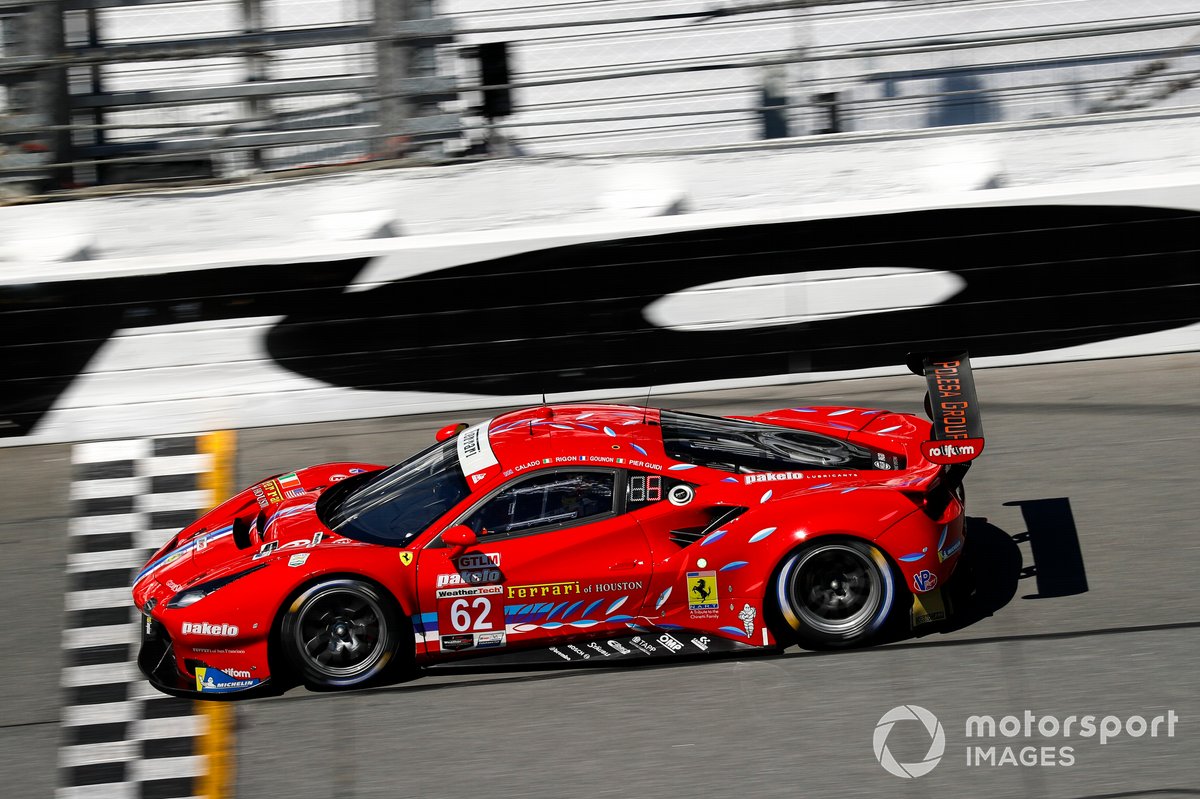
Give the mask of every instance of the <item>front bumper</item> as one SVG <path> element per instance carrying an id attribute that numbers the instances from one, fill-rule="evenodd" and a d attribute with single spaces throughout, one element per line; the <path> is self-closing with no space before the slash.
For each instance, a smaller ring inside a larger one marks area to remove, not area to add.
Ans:
<path id="1" fill-rule="evenodd" d="M 172 696 L 192 697 L 206 699 L 225 699 L 234 696 L 245 696 L 248 692 L 259 693 L 268 685 L 271 679 L 255 680 L 237 680 L 216 669 L 209 668 L 206 664 L 187 661 L 189 672 L 184 672 L 179 668 L 172 642 L 164 626 L 150 617 L 143 614 L 141 625 L 141 645 L 137 661 L 139 669 L 154 688 Z"/>

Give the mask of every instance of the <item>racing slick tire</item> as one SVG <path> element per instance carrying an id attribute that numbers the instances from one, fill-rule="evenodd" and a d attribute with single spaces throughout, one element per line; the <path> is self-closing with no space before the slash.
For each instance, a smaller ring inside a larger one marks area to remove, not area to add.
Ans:
<path id="1" fill-rule="evenodd" d="M 330 579 L 311 585 L 295 598 L 286 611 L 280 630 L 281 643 L 289 661 L 309 688 L 336 689 L 359 687 L 375 682 L 385 674 L 395 657 L 400 644 L 401 620 L 392 598 L 371 583 L 352 579 Z"/>
<path id="2" fill-rule="evenodd" d="M 885 627 L 895 605 L 898 591 L 894 570 L 881 551 L 866 541 L 842 538 L 817 541 L 788 555 L 778 571 L 774 587 L 778 612 L 799 644 L 820 647 L 845 647 L 864 643 Z"/>

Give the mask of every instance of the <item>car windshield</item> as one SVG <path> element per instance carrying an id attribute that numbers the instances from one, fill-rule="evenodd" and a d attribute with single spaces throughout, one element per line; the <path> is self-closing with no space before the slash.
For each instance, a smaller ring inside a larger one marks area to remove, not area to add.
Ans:
<path id="1" fill-rule="evenodd" d="M 333 531 L 348 538 L 371 543 L 395 546 L 405 545 L 469 495 L 469 489 L 459 466 L 455 440 L 451 439 L 437 444 L 405 461 L 385 470 L 350 479 L 328 491 L 317 505 L 318 517 Z"/>
<path id="2" fill-rule="evenodd" d="M 738 473 L 777 471 L 800 468 L 811 469 L 872 469 L 873 454 L 870 450 L 832 437 L 806 431 L 788 429 L 763 423 L 663 410 L 660 417 L 665 451 L 671 459 Z"/>

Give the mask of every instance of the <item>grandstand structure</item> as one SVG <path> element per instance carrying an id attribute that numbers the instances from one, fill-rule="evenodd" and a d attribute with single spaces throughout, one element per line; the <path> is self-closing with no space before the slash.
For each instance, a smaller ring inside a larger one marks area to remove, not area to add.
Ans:
<path id="1" fill-rule="evenodd" d="M 337 169 L 475 158 L 537 157 L 673 151 L 873 131 L 900 131 L 1200 107 L 1200 13 L 1192 0 L 872 0 L 248 0 L 0 0 L 0 194 L 17 195 L 113 184 L 233 180 L 305 169 Z"/>

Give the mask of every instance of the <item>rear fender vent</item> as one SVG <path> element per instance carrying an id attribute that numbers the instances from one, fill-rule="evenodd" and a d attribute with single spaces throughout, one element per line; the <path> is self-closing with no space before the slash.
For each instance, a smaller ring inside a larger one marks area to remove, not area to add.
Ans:
<path id="1" fill-rule="evenodd" d="M 707 525 L 700 527 L 691 527 L 672 530 L 670 534 L 670 540 L 682 547 L 689 546 L 745 512 L 748 508 L 739 506 L 715 506 L 704 509 L 710 516 L 710 520 Z"/>
<path id="2" fill-rule="evenodd" d="M 238 549 L 247 549 L 251 546 L 250 531 L 251 522 L 244 518 L 239 517 L 234 519 L 232 527 L 232 535 L 234 542 Z"/>

